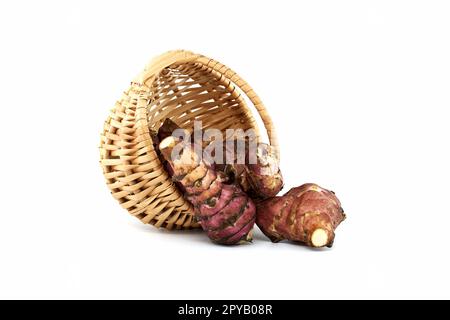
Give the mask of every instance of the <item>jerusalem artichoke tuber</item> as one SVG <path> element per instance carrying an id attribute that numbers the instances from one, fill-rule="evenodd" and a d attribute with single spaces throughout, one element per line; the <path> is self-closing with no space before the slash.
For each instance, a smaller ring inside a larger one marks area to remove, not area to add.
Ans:
<path id="1" fill-rule="evenodd" d="M 221 143 L 219 149 L 222 149 L 222 158 L 215 162 L 215 167 L 218 172 L 223 172 L 230 182 L 238 184 L 244 192 L 248 193 L 253 198 L 264 199 L 276 196 L 283 187 L 283 178 L 279 166 L 279 160 L 273 147 L 264 143 L 256 144 L 256 138 L 250 139 L 249 137 L 239 138 L 235 137 L 232 141 L 231 145 L 226 141 L 213 141 L 208 144 L 207 148 L 213 151 L 213 158 L 217 158 L 215 152 L 217 143 Z M 159 142 L 172 135 L 174 131 L 181 128 L 175 122 L 167 118 L 159 129 L 157 136 Z M 198 136 L 203 136 L 203 131 L 199 130 Z M 193 144 L 197 142 L 192 140 Z M 238 146 L 244 146 L 240 149 Z M 186 135 L 189 132 L 185 131 Z"/>
<path id="2" fill-rule="evenodd" d="M 183 147 L 178 158 L 172 155 L 174 148 L 182 141 L 172 136 L 163 139 L 159 146 L 160 152 L 171 168 L 172 179 L 183 187 L 185 198 L 193 204 L 196 218 L 213 242 L 224 244 L 236 244 L 242 242 L 251 241 L 251 231 L 254 225 L 256 209 L 251 199 L 235 184 L 227 184 L 225 176 L 221 173 L 216 171 L 213 164 L 208 163 L 199 157 L 195 152 L 194 144 L 189 143 Z"/>
<path id="3" fill-rule="evenodd" d="M 279 161 L 274 149 L 271 145 L 261 143 L 256 150 L 256 163 L 252 164 L 252 163 L 247 164 L 245 168 L 247 173 L 247 178 L 252 190 L 256 197 L 259 197 L 264 199 L 274 197 L 280 192 L 283 187 L 283 179 L 279 165 Z"/>
<path id="4" fill-rule="evenodd" d="M 332 192 L 318 186 L 319 185 L 309 183 L 292 189 L 282 197 L 276 197 L 261 202 L 257 204 L 257 216 L 256 221 L 258 226 L 266 236 L 268 236 L 274 243 L 284 239 L 303 242 L 309 246 L 316 247 L 332 246 L 335 235 L 334 231 L 339 224 L 345 219 L 345 215 L 339 200 Z"/>
<path id="5" fill-rule="evenodd" d="M 223 153 L 226 159 L 223 164 L 218 164 L 217 169 L 223 172 L 232 180 L 239 184 L 243 190 L 249 194 L 253 198 L 264 199 L 276 196 L 280 192 L 283 187 L 283 179 L 279 165 L 279 161 L 277 156 L 273 147 L 264 143 L 260 143 L 257 145 L 251 146 L 248 139 L 239 139 L 234 142 L 233 149 L 229 151 L 229 146 L 225 144 Z M 245 155 L 239 155 L 239 151 L 235 146 L 240 143 L 245 146 L 244 150 L 240 150 Z"/>

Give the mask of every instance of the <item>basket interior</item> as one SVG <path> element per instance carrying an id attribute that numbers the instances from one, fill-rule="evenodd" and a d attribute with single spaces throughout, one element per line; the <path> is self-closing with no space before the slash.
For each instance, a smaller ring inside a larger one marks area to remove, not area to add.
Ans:
<path id="1" fill-rule="evenodd" d="M 152 95 L 148 107 L 148 121 L 150 129 L 157 130 L 165 119 L 169 118 L 185 129 L 192 130 L 194 125 L 194 121 L 202 121 L 202 129 L 214 128 L 222 131 L 239 128 L 245 130 L 252 128 L 257 130 L 257 125 L 240 92 L 230 81 L 214 70 L 199 63 L 186 63 L 181 65 L 176 64 L 162 70 L 154 80 L 151 89 Z"/>

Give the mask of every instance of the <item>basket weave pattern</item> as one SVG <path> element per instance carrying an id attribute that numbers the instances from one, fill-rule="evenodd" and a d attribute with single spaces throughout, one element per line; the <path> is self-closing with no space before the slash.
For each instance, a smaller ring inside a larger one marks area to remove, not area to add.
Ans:
<path id="1" fill-rule="evenodd" d="M 211 128 L 219 129 L 223 131 L 230 128 L 253 129 L 258 133 L 258 129 L 254 118 L 243 97 L 243 93 L 248 97 L 263 120 L 271 145 L 278 149 L 277 141 L 273 125 L 264 106 L 251 87 L 232 70 L 220 63 L 204 56 L 180 50 L 166 53 L 152 60 L 115 105 L 106 121 L 101 135 L 100 150 L 100 162 L 109 188 L 114 198 L 118 200 L 122 207 L 145 223 L 169 229 L 182 229 L 199 228 L 199 224 L 194 220 L 192 207 L 183 197 L 166 172 L 154 148 L 150 130 L 157 130 L 166 118 L 170 118 L 184 128 L 191 130 L 195 120 L 201 120 L 204 129 Z"/>

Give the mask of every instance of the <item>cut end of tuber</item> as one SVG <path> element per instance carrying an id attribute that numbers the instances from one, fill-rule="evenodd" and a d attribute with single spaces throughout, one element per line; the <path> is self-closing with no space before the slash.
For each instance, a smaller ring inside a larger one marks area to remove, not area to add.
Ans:
<path id="1" fill-rule="evenodd" d="M 257 224 L 262 231 L 267 236 L 273 241 L 273 238 L 281 240 L 285 239 L 304 243 L 309 246 L 317 248 L 326 247 L 331 247 L 334 241 L 335 235 L 334 231 L 345 218 L 340 202 L 334 194 L 314 184 L 306 184 L 292 189 L 283 196 L 262 201 L 257 203 Z"/>
<path id="2" fill-rule="evenodd" d="M 323 229 L 319 228 L 315 230 L 314 231 L 311 236 L 311 242 L 312 246 L 317 247 L 323 247 L 327 245 L 328 243 L 328 233 Z"/>
<path id="3" fill-rule="evenodd" d="M 171 136 L 169 136 L 161 141 L 159 145 L 159 149 L 162 150 L 169 148 L 174 148 L 177 142 L 176 138 Z"/>

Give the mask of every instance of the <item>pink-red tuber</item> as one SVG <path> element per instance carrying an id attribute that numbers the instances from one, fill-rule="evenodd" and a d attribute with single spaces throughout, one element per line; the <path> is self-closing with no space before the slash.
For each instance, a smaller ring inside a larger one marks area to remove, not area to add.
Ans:
<path id="1" fill-rule="evenodd" d="M 284 239 L 302 242 L 309 246 L 316 247 L 332 246 L 335 236 L 334 232 L 336 228 L 345 218 L 344 212 L 338 199 L 333 192 L 327 190 L 315 184 L 308 183 L 296 188 L 292 189 L 283 196 L 270 199 L 257 203 L 257 216 L 256 221 L 258 226 L 266 236 L 270 238 L 274 243 Z"/>
<path id="2" fill-rule="evenodd" d="M 208 163 L 197 155 L 193 143 L 186 144 L 180 151 L 179 156 L 172 154 L 175 147 L 180 145 L 181 141 L 173 136 L 169 136 L 162 140 L 159 146 L 159 150 L 169 166 L 172 179 L 182 187 L 185 198 L 193 204 L 195 211 L 195 216 L 212 241 L 222 244 L 235 244 L 252 240 L 251 231 L 254 225 L 256 209 L 254 203 L 241 189 L 238 184 L 226 184 L 227 178 L 221 173 L 216 171 L 213 164 Z"/>

